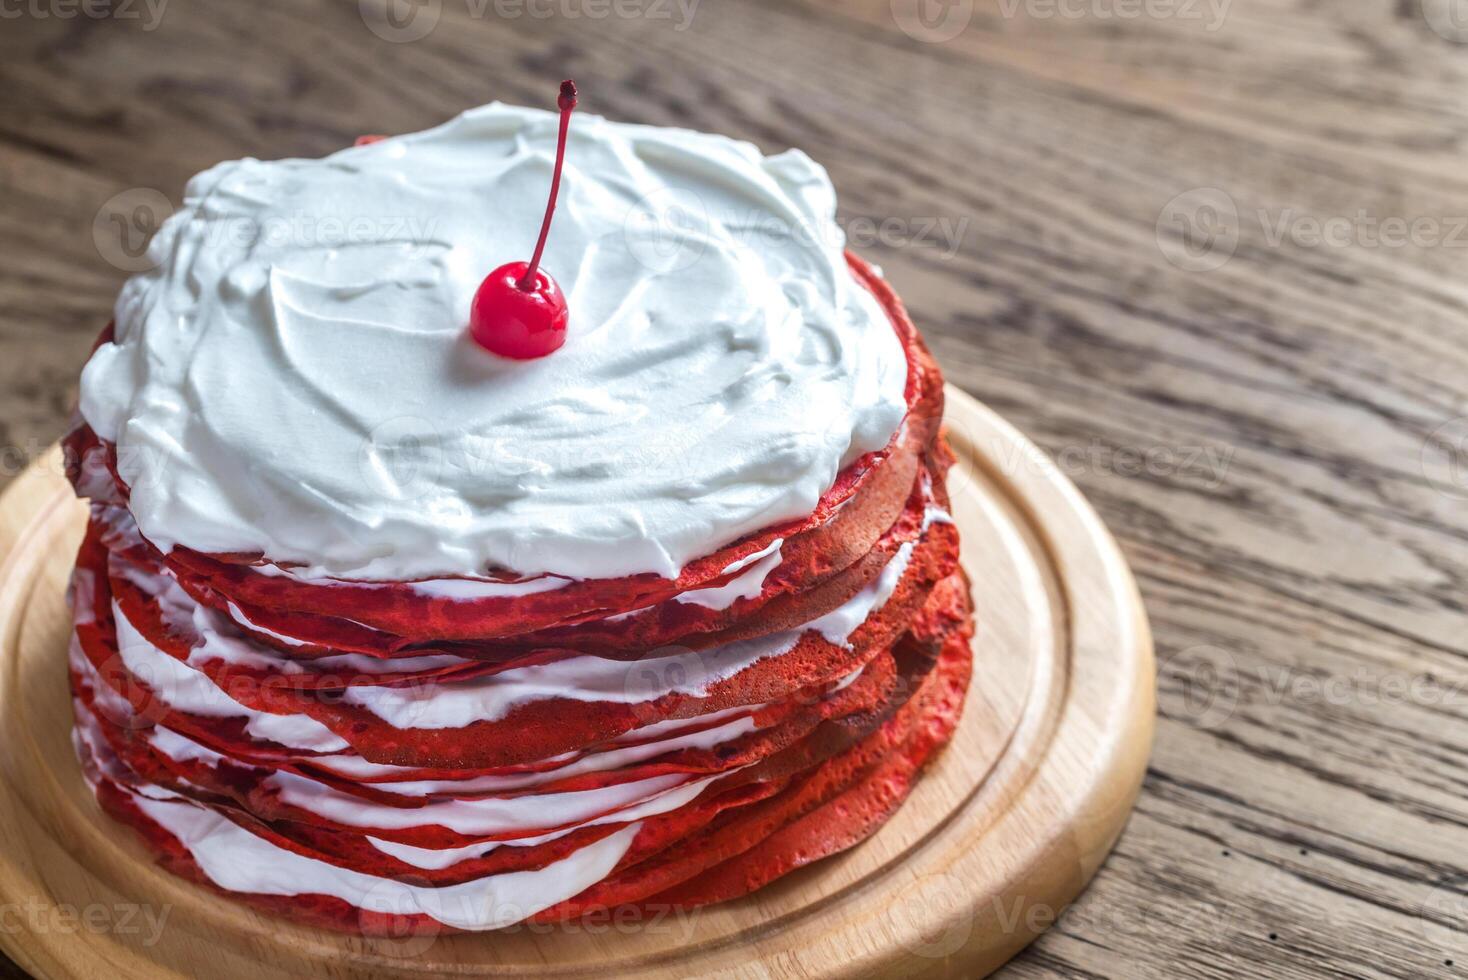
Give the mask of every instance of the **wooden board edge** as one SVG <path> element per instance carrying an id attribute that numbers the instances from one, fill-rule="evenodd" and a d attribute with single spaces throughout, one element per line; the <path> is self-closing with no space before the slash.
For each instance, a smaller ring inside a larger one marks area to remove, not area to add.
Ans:
<path id="1" fill-rule="evenodd" d="M 995 466 L 1000 455 L 970 449 L 970 455 L 989 466 L 988 477 L 1006 488 L 1010 499 L 1026 505 L 1031 526 L 1047 535 L 1045 543 L 1057 568 L 1065 568 L 1079 546 L 1088 549 L 1111 585 L 1117 625 L 1123 629 L 1117 661 L 1130 664 L 1130 672 L 1110 678 L 1113 712 L 1131 721 L 1100 753 L 1073 712 L 1063 710 L 1041 765 L 987 836 L 998 847 L 1001 835 L 1016 830 L 1050 780 L 1065 781 L 1056 771 L 1069 748 L 1085 755 L 1094 765 L 1084 792 L 1071 797 L 1069 810 L 1041 823 L 1051 831 L 1046 840 L 1031 845 L 1026 858 L 1011 871 L 1004 891 L 1014 902 L 1005 908 L 955 908 L 937 931 L 939 935 L 967 937 L 951 952 L 918 935 L 871 965 L 874 976 L 927 978 L 988 975 L 1001 967 L 1052 926 L 1087 888 L 1122 834 L 1142 788 L 1155 730 L 1156 699 L 1155 656 L 1150 627 L 1138 587 L 1117 541 L 1082 494 L 1054 463 L 1004 418 L 962 390 L 946 386 L 951 440 L 964 443 L 963 422 L 968 415 L 982 431 L 992 431 L 1007 445 L 1034 448 L 1036 455 L 1026 457 L 1026 465 Z M 1057 512 L 1047 507 L 1043 522 L 1035 513 L 1048 497 L 1062 499 L 1080 535 L 1057 540 L 1050 522 Z M 1093 672 L 1108 665 L 1081 658 L 1073 663 L 1067 700 L 1077 686 L 1094 682 Z M 910 950 L 940 950 L 944 954 L 914 961 Z M 1052 860 L 1056 851 L 1067 855 L 1063 861 Z"/>
<path id="2" fill-rule="evenodd" d="M 1046 838 L 1015 849 L 1026 858 L 1009 870 L 1004 891 L 1020 900 L 1016 908 L 973 908 L 931 891 L 963 871 L 961 859 L 946 876 L 917 876 L 897 897 L 922 909 L 948 911 L 938 918 L 909 917 L 911 929 L 883 951 L 854 957 L 844 965 L 852 975 L 933 977 L 987 975 L 1032 941 L 1084 889 L 1121 833 L 1140 789 L 1151 744 L 1155 699 L 1151 640 L 1139 595 L 1116 542 L 1065 476 L 1040 469 L 1034 472 L 1001 472 L 989 475 L 1006 484 L 1015 499 L 1033 507 L 1032 493 L 1064 501 L 1094 559 L 1108 569 L 1108 580 L 1118 584 L 1116 613 L 1126 621 L 1132 671 L 1113 679 L 1115 704 L 1132 723 L 1106 748 L 1105 763 L 1065 813 L 1049 813 Z M 53 449 L 0 494 L 0 583 L 10 575 L 12 555 L 27 533 L 50 522 L 44 513 L 71 500 L 69 489 L 57 488 L 55 475 L 61 471 L 60 449 Z M 1003 835 L 1026 836 L 1014 826 L 1062 775 L 1050 771 L 1064 761 L 1049 753 L 990 832 L 997 846 Z M 40 955 L 20 944 L 27 931 L 0 932 L 0 947 L 37 977 L 65 975 L 66 964 L 40 943 Z M 1031 445 L 1005 421 L 952 386 L 947 390 L 953 419 L 978 413 L 982 425 L 1021 446 Z M 44 891 L 44 877 L 22 859 L 3 862 L 28 895 Z M 714 968 L 709 975 L 727 974 L 728 960 L 718 951 L 708 951 L 692 960 Z M 1070 731 L 1063 716 L 1051 738 L 1062 746 L 1086 733 Z M 142 960 L 130 953 L 113 967 L 128 976 Z M 1067 546 L 1050 540 L 1048 547 Z"/>

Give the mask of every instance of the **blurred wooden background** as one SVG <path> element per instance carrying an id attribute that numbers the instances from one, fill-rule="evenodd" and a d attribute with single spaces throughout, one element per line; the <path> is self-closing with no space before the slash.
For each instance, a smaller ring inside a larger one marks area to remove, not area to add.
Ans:
<path id="1" fill-rule="evenodd" d="M 852 245 L 887 269 L 954 381 L 1007 415 L 1055 456 L 1110 522 L 1137 571 L 1157 635 L 1162 719 L 1143 798 L 1118 848 L 1085 897 L 1005 974 L 1013 977 L 1456 976 L 1468 970 L 1468 37 L 1468 0 L 250 0 L 4 0 L 0 11 L 0 484 L 61 433 L 80 366 L 151 223 L 193 173 L 223 158 L 322 154 L 365 132 L 414 131 L 491 98 L 540 105 L 564 75 L 582 82 L 585 109 L 623 119 L 720 131 L 776 150 L 799 145 L 831 169 Z M 0 910 L 0 929 L 14 930 L 25 910 Z"/>

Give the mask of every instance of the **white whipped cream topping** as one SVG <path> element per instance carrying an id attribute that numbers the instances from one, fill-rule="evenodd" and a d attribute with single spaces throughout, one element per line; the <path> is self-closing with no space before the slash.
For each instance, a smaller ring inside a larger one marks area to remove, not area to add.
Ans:
<path id="1" fill-rule="evenodd" d="M 82 375 L 81 412 L 101 437 L 116 443 L 134 514 L 144 535 L 165 551 L 181 544 L 205 552 L 261 552 L 304 576 L 396 581 L 511 571 L 583 579 L 651 572 L 672 577 L 688 562 L 763 526 L 809 514 L 843 465 L 886 444 L 904 418 L 905 357 L 884 312 L 843 263 L 833 188 L 823 169 L 797 150 L 765 158 L 752 144 L 681 130 L 619 124 L 579 114 L 572 123 L 564 184 L 544 263 L 569 298 L 570 328 L 565 347 L 546 358 L 518 363 L 483 352 L 465 337 L 470 301 L 484 275 L 504 262 L 528 258 L 544 206 L 554 154 L 555 114 L 494 104 L 473 110 L 434 129 L 308 160 L 228 161 L 198 175 L 149 248 L 157 267 L 128 281 L 116 304 L 116 340 L 96 351 Z"/>

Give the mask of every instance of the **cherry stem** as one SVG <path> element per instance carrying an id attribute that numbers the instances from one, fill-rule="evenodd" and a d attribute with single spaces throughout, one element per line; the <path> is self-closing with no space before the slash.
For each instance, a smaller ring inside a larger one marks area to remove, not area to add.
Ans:
<path id="1" fill-rule="evenodd" d="M 571 115 L 576 106 L 578 94 L 574 81 L 567 79 L 561 83 L 558 104 L 560 115 L 557 149 L 550 192 L 538 240 L 529 264 L 524 274 L 516 284 L 521 291 L 532 292 L 538 267 L 541 260 L 556 204 L 560 184 Z"/>

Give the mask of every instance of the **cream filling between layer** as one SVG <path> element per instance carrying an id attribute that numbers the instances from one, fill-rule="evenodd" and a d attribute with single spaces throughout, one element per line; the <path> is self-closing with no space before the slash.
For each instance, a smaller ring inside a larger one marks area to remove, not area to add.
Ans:
<path id="1" fill-rule="evenodd" d="M 342 693 L 346 702 L 366 709 L 397 729 L 439 729 L 464 727 L 475 722 L 500 720 L 524 703 L 551 698 L 629 704 L 646 703 L 672 694 L 705 697 L 714 685 L 731 678 L 766 659 L 792 650 L 806 631 L 814 630 L 831 643 L 846 646 L 852 634 L 891 597 L 905 571 L 915 543 L 902 544 L 877 578 L 841 606 L 799 628 L 683 654 L 626 662 L 583 656 L 506 671 L 465 682 L 449 682 L 423 687 L 353 687 Z"/>
<path id="2" fill-rule="evenodd" d="M 727 609 L 740 599 L 752 599 L 761 594 L 766 577 L 780 564 L 783 538 L 777 538 L 764 548 L 729 565 L 722 570 L 721 576 L 748 568 L 725 585 L 687 591 L 674 596 L 675 601 L 684 604 L 693 604 L 716 610 Z"/>
<path id="3" fill-rule="evenodd" d="M 335 897 L 357 908 L 385 914 L 421 914 L 455 928 L 477 931 L 505 927 L 580 893 L 609 874 L 629 849 L 641 826 L 638 822 L 540 869 L 487 876 L 469 882 L 434 888 L 417 886 L 342 868 L 289 851 L 254 835 L 213 812 L 175 795 L 154 799 L 125 788 L 136 807 L 180 842 L 210 881 L 225 890 L 239 893 L 278 896 L 317 894 Z"/>
<path id="4" fill-rule="evenodd" d="M 704 697 L 712 687 L 765 659 L 790 651 L 807 629 L 817 631 L 828 641 L 843 646 L 866 619 L 889 600 L 905 571 L 915 543 L 904 543 L 876 578 L 840 607 L 797 629 L 677 655 L 628 662 L 583 656 L 509 670 L 468 681 L 418 683 L 397 687 L 354 686 L 341 693 L 344 702 L 367 710 L 395 728 L 441 730 L 502 719 L 522 704 L 553 698 L 638 705 L 672 694 Z M 325 726 L 303 715 L 277 715 L 251 712 L 216 686 L 208 676 L 157 648 L 132 625 L 119 605 L 114 601 L 119 650 L 129 671 L 153 688 L 157 696 L 176 710 L 208 716 L 250 716 L 250 733 L 293 747 L 331 753 L 347 746 Z M 205 649 L 225 649 L 209 639 L 219 635 L 205 626 Z"/>
<path id="5" fill-rule="evenodd" d="M 265 781 L 278 791 L 279 800 L 335 822 L 362 829 L 403 830 L 436 825 L 466 836 L 492 836 L 541 832 L 595 822 L 623 822 L 623 811 L 635 805 L 646 805 L 656 814 L 674 809 L 691 799 L 721 774 L 694 780 L 678 773 L 587 790 L 497 798 L 432 800 L 419 807 L 395 807 L 372 802 L 287 772 L 276 772 Z"/>

